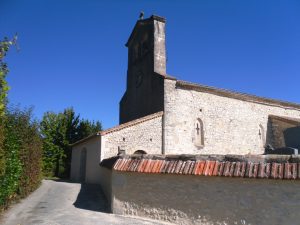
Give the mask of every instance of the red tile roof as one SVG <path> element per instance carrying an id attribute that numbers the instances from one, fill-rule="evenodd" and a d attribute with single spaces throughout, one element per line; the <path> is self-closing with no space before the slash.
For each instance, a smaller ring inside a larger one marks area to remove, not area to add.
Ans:
<path id="1" fill-rule="evenodd" d="M 281 162 L 258 162 L 260 163 L 252 162 L 239 162 L 225 161 L 225 162 L 214 160 L 178 160 L 154 159 L 118 158 L 112 167 L 116 171 L 128 172 L 147 173 L 176 174 L 206 176 L 242 177 L 248 178 L 291 179 L 300 179 L 300 163 Z"/>

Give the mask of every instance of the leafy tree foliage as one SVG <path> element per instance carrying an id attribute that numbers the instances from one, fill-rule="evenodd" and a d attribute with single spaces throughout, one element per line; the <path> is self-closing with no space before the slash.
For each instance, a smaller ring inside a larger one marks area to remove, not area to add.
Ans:
<path id="1" fill-rule="evenodd" d="M 41 131 L 43 138 L 43 170 L 45 175 L 50 176 L 68 177 L 70 172 L 71 154 L 71 144 L 100 130 L 101 130 L 101 122 L 90 122 L 89 120 L 81 119 L 79 115 L 76 114 L 73 108 L 67 108 L 62 112 L 58 113 L 50 112 L 45 113 L 41 122 Z"/>
<path id="2" fill-rule="evenodd" d="M 84 138 L 101 130 L 102 130 L 102 126 L 100 122 L 98 121 L 91 121 L 84 119 L 82 119 L 79 124 L 78 131 L 78 135 L 77 140 L 83 139 Z"/>
<path id="3" fill-rule="evenodd" d="M 25 196 L 38 187 L 41 179 L 42 148 L 42 141 L 39 133 L 38 122 L 32 119 L 32 109 L 24 109 L 22 110 L 17 107 L 7 110 L 4 131 L 5 137 L 4 141 L 5 161 L 6 167 L 4 175 L 0 177 L 0 205 L 5 205 L 18 194 L 22 197 Z"/>
<path id="4" fill-rule="evenodd" d="M 7 109 L 7 95 L 9 88 L 6 81 L 6 77 L 9 71 L 6 63 L 4 59 L 10 47 L 16 44 L 17 37 L 16 36 L 11 40 L 5 37 L 3 41 L 0 41 L 0 211 L 7 206 L 9 202 L 19 196 L 23 197 L 35 189 L 40 184 L 41 175 L 42 143 L 37 122 L 33 120 L 32 109 L 19 109 L 18 107 Z"/>
<path id="5" fill-rule="evenodd" d="M 101 129 L 101 124 L 82 119 L 74 112 L 73 108 L 68 108 L 60 113 L 46 112 L 41 123 L 33 119 L 32 108 L 26 109 L 21 109 L 18 107 L 7 108 L 7 95 L 9 88 L 6 81 L 6 77 L 9 71 L 4 59 L 10 47 L 16 44 L 17 36 L 11 40 L 6 38 L 0 42 L 0 211 L 4 208 L 8 206 L 9 202 L 18 197 L 23 197 L 37 188 L 40 183 L 42 176 L 42 168 L 45 174 L 59 176 L 68 176 L 70 171 L 71 151 L 71 144 Z"/>
<path id="6" fill-rule="evenodd" d="M 17 36 L 16 38 L 16 36 L 11 40 L 7 39 L 9 38 L 4 38 L 4 40 L 0 42 L 0 176 L 4 174 L 5 170 L 5 154 L 3 146 L 4 138 L 4 128 L 5 114 L 5 110 L 7 102 L 7 93 L 9 89 L 6 79 L 6 77 L 9 71 L 8 68 L 7 64 L 4 60 L 5 57 L 10 47 L 16 43 Z"/>

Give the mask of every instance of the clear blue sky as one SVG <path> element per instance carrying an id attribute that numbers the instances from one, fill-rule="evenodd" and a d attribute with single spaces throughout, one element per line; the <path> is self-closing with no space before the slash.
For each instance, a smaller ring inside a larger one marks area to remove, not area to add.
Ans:
<path id="1" fill-rule="evenodd" d="M 253 0 L 211 0 L 177 1 L 121 0 L 117 1 L 79 0 L 0 0 L 0 37 L 11 36 L 18 31 L 21 51 L 17 53 L 13 48 L 7 59 L 11 71 L 8 78 L 11 89 L 9 96 L 10 103 L 26 106 L 34 105 L 36 118 L 41 118 L 45 111 L 60 111 L 69 106 L 73 106 L 82 117 L 93 120 L 101 120 L 105 129 L 118 124 L 119 101 L 125 90 L 125 84 L 127 61 L 127 50 L 125 44 L 141 11 L 145 11 L 145 17 L 156 14 L 167 18 L 167 73 L 180 79 L 267 97 L 300 103 L 300 0 L 269 1 Z"/>

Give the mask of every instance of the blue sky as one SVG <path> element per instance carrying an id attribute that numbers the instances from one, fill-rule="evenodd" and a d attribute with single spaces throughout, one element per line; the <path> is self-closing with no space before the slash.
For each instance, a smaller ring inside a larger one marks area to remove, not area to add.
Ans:
<path id="1" fill-rule="evenodd" d="M 166 30 L 167 48 L 167 73 L 179 79 L 292 102 L 300 103 L 300 12 L 300 1 L 254 0 L 194 0 L 189 1 L 145 0 L 117 1 L 77 0 L 0 0 L 0 38 L 6 36 L 12 37 L 16 31 L 19 37 L 20 53 L 12 49 L 7 58 L 10 69 L 8 80 L 11 87 L 9 98 L 10 103 L 36 107 L 34 111 L 37 118 L 41 118 L 45 111 L 60 111 L 71 105 L 82 117 L 92 120 L 100 120 L 105 129 L 118 124 L 119 101 L 125 91 L 127 63 L 127 50 L 125 44 L 141 11 L 145 11 L 145 17 L 156 14 L 167 18 Z"/>

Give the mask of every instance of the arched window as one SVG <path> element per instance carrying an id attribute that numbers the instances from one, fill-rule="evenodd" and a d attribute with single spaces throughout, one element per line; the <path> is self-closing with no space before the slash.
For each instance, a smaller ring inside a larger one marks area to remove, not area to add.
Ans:
<path id="1" fill-rule="evenodd" d="M 260 123 L 259 127 L 258 136 L 259 134 L 260 147 L 264 148 L 266 139 L 266 136 L 264 128 Z"/>
<path id="2" fill-rule="evenodd" d="M 194 142 L 195 146 L 199 147 L 203 147 L 204 145 L 204 131 L 203 124 L 202 120 L 198 118 L 195 123 L 194 126 Z"/>
<path id="3" fill-rule="evenodd" d="M 138 150 L 133 153 L 135 154 L 141 154 L 139 155 L 143 154 L 147 154 L 147 152 L 143 150 Z"/>

